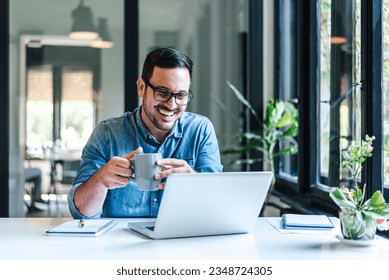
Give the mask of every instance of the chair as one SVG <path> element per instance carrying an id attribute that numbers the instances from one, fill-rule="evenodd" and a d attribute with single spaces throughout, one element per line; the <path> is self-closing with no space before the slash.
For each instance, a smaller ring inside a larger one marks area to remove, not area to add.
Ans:
<path id="1" fill-rule="evenodd" d="M 81 159 L 62 159 L 55 161 L 52 166 L 53 169 L 52 174 L 52 188 L 50 194 L 54 195 L 58 211 L 59 209 L 59 203 L 61 198 L 65 196 L 62 200 L 66 201 L 66 196 L 76 177 L 78 169 L 81 163 Z M 50 204 L 49 207 L 50 210 Z"/>
<path id="2" fill-rule="evenodd" d="M 60 181 L 61 184 L 68 185 L 72 185 L 76 177 L 79 166 L 80 168 L 81 160 L 64 160 L 62 164 L 62 177 Z"/>
<path id="3" fill-rule="evenodd" d="M 41 202 L 41 193 L 42 177 L 42 173 L 41 169 L 37 168 L 33 168 L 29 167 L 24 169 L 25 187 L 25 193 L 30 197 L 30 201 L 29 205 L 25 200 L 25 203 L 27 207 L 29 213 L 32 212 L 40 210 L 40 209 L 36 207 L 35 203 L 37 202 Z"/>

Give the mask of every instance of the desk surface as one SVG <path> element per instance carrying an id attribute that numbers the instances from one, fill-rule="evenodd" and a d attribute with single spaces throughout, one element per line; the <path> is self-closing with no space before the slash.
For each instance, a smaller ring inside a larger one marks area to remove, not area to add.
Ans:
<path id="1" fill-rule="evenodd" d="M 45 231 L 70 219 L 68 218 L 0 218 L 0 259 L 16 260 L 21 259 L 66 259 L 70 260 L 83 259 L 135 259 L 139 260 L 156 259 L 180 259 L 184 260 L 209 259 L 229 260 L 247 259 L 284 260 L 359 259 L 389 259 L 389 240 L 378 236 L 371 247 L 352 247 L 340 243 L 336 237 L 336 232 L 328 233 L 284 233 L 278 230 L 270 222 L 280 218 L 259 218 L 252 233 L 244 234 L 160 240 L 150 240 L 126 228 L 127 222 L 135 219 L 117 219 L 118 223 L 115 228 L 97 238 L 91 237 L 70 237 L 46 236 Z"/>

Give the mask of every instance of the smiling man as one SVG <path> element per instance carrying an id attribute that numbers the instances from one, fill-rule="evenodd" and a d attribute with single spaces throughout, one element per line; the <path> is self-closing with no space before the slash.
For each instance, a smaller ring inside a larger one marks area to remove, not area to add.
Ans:
<path id="1" fill-rule="evenodd" d="M 68 195 L 69 210 L 74 218 L 125 217 L 156 217 L 162 196 L 164 183 L 159 184 L 157 191 L 147 192 L 139 190 L 137 186 L 131 179 L 133 173 L 130 162 L 137 153 L 162 153 L 162 159 L 158 163 L 163 170 L 155 175 L 155 179 L 164 179 L 173 173 L 216 172 L 221 172 L 223 167 L 220 161 L 220 154 L 216 135 L 212 124 L 206 117 L 185 111 L 193 96 L 190 88 L 191 84 L 193 62 L 185 55 L 172 48 L 161 48 L 153 51 L 148 54 L 145 60 L 141 77 L 137 81 L 138 96 L 142 98 L 142 105 L 132 112 L 126 112 L 122 116 L 103 121 L 97 125 L 82 152 L 82 162 L 72 188 Z"/>

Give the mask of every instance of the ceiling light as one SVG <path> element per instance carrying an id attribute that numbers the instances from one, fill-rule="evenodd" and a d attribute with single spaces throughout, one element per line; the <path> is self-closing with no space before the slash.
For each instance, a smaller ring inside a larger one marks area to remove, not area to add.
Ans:
<path id="1" fill-rule="evenodd" d="M 98 28 L 97 26 L 98 33 L 100 38 L 92 43 L 91 46 L 95 48 L 111 48 L 113 47 L 113 43 L 110 35 L 108 31 L 107 24 L 107 19 L 105 18 L 99 18 L 98 21 Z"/>
<path id="2" fill-rule="evenodd" d="M 92 12 L 90 8 L 84 5 L 84 1 L 80 0 L 80 3 L 78 7 L 72 11 L 71 15 L 74 20 L 73 24 L 71 28 L 71 31 L 68 36 L 73 39 L 92 40 L 97 39 L 99 36 L 95 29 L 93 22 L 93 17 Z"/>

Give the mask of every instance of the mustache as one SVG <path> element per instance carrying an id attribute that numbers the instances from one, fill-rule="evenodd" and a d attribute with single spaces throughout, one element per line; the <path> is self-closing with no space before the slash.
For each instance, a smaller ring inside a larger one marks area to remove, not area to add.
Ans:
<path id="1" fill-rule="evenodd" d="M 173 109 L 173 110 L 163 105 L 155 105 L 154 107 L 155 109 L 159 109 L 169 111 L 176 112 L 179 110 L 177 109 Z"/>

